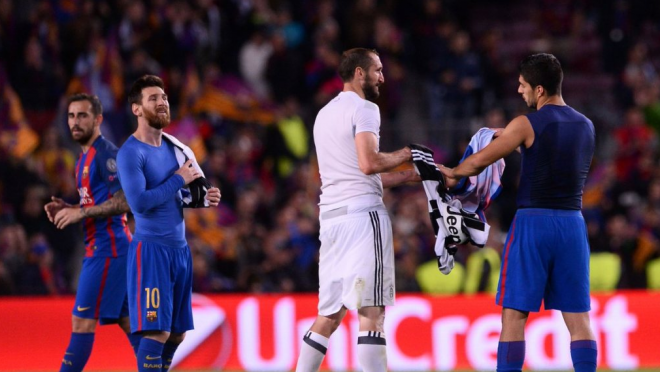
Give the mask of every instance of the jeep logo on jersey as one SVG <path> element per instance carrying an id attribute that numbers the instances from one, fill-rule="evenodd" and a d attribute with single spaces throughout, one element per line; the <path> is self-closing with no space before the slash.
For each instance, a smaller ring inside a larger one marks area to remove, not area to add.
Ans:
<path id="1" fill-rule="evenodd" d="M 448 235 L 445 239 L 446 243 L 448 240 L 452 244 L 461 244 L 467 242 L 467 236 L 463 233 L 462 226 L 463 219 L 461 215 L 452 207 L 448 205 L 446 208 L 446 212 L 447 214 L 443 216 Z"/>

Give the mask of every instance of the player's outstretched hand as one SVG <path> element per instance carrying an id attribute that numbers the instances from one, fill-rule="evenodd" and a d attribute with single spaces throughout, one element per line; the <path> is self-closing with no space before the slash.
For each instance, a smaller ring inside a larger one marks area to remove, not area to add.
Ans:
<path id="1" fill-rule="evenodd" d="M 448 190 L 453 188 L 457 185 L 460 180 L 460 178 L 456 178 L 453 173 L 453 168 L 448 168 L 441 164 L 440 165 L 439 163 L 438 168 L 440 171 L 445 177 L 445 186 L 446 186 Z"/>
<path id="2" fill-rule="evenodd" d="M 208 189 L 206 194 L 206 198 L 209 202 L 210 207 L 211 206 L 218 206 L 221 198 L 221 194 L 219 189 L 217 187 L 213 187 L 209 189 Z"/>
<path id="3" fill-rule="evenodd" d="M 187 160 L 180 169 L 175 172 L 175 174 L 178 174 L 183 177 L 184 181 L 184 185 L 187 185 L 194 180 L 201 177 L 201 173 L 194 167 L 192 165 L 192 159 Z"/>
<path id="4" fill-rule="evenodd" d="M 72 207 L 61 199 L 53 196 L 51 198 L 52 201 L 48 203 L 44 206 L 47 216 L 50 221 L 54 223 L 54 219 L 58 212 L 64 208 Z"/>
<path id="5" fill-rule="evenodd" d="M 53 223 L 55 224 L 58 229 L 63 229 L 68 226 L 76 223 L 83 219 L 83 212 L 82 208 L 75 207 L 69 206 L 70 207 L 63 208 L 55 215 Z"/>

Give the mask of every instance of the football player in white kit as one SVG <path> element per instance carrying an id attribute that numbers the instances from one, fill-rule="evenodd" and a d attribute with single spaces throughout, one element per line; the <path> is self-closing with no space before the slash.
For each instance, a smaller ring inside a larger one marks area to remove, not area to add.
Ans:
<path id="1" fill-rule="evenodd" d="M 359 333 L 357 349 L 358 360 L 364 372 L 381 372 L 387 370 L 386 345 L 384 330 L 385 306 L 394 304 L 395 293 L 393 244 L 391 223 L 382 199 L 383 189 L 404 183 L 421 181 L 413 169 L 386 173 L 403 164 L 411 162 L 411 152 L 408 147 L 389 153 L 379 152 L 380 115 L 378 106 L 373 102 L 379 95 L 379 86 L 384 83 L 383 66 L 376 51 L 362 48 L 346 50 L 342 55 L 338 72 L 344 84 L 343 91 L 318 112 L 314 126 L 314 138 L 322 183 L 320 201 L 320 252 L 318 316 L 309 331 L 304 335 L 296 372 L 317 372 L 327 351 L 329 338 L 339 325 L 348 310 L 358 309 Z"/>

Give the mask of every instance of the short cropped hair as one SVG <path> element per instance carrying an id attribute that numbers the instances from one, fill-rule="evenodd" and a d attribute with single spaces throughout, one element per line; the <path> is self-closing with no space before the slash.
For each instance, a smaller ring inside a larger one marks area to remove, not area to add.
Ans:
<path id="1" fill-rule="evenodd" d="M 67 107 L 73 102 L 84 101 L 89 101 L 92 107 L 92 112 L 95 117 L 103 114 L 103 110 L 102 105 L 98 96 L 85 93 L 77 93 L 68 97 L 67 102 Z"/>
<path id="2" fill-rule="evenodd" d="M 554 95 L 561 94 L 561 86 L 563 79 L 563 73 L 561 65 L 559 61 L 554 55 L 546 53 L 540 53 L 531 55 L 522 60 L 519 66 L 519 73 L 532 87 L 541 86 L 547 91 L 549 95 Z"/>
<path id="3" fill-rule="evenodd" d="M 128 101 L 130 105 L 134 104 L 141 104 L 142 96 L 142 90 L 149 87 L 158 87 L 164 90 L 164 84 L 162 79 L 157 76 L 153 75 L 144 75 L 136 80 L 132 85 L 129 91 L 128 96 Z"/>
<path id="4" fill-rule="evenodd" d="M 373 62 L 371 54 L 378 56 L 378 52 L 374 49 L 358 48 L 354 48 L 344 51 L 342 54 L 338 69 L 338 73 L 343 82 L 348 82 L 352 80 L 354 76 L 355 68 L 360 67 L 366 71 Z"/>

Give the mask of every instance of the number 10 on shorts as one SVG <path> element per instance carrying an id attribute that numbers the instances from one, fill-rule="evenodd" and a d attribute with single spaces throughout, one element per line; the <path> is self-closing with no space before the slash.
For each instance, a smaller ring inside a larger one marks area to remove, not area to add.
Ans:
<path id="1" fill-rule="evenodd" d="M 145 288 L 146 294 L 146 309 L 154 308 L 155 309 L 159 308 L 160 302 L 160 298 L 159 289 L 157 288 Z"/>

